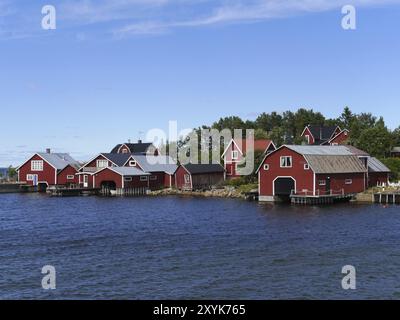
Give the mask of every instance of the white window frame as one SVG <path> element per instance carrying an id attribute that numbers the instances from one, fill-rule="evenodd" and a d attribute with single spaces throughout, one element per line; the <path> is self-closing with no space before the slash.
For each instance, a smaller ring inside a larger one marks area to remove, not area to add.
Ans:
<path id="1" fill-rule="evenodd" d="M 326 180 L 319 180 L 318 183 L 319 186 L 326 186 Z"/>
<path id="2" fill-rule="evenodd" d="M 346 179 L 345 181 L 345 185 L 352 185 L 353 184 L 353 180 L 351 179 Z"/>
<path id="3" fill-rule="evenodd" d="M 152 181 L 156 181 L 158 177 L 156 176 L 151 176 L 150 179 Z"/>
<path id="4" fill-rule="evenodd" d="M 140 180 L 141 182 L 148 181 L 148 177 L 146 176 L 140 176 Z"/>
<path id="5" fill-rule="evenodd" d="M 74 180 L 75 176 L 73 175 L 67 175 L 67 180 Z"/>
<path id="6" fill-rule="evenodd" d="M 122 154 L 127 154 L 128 152 L 128 150 L 124 148 L 123 150 L 122 148 Z"/>
<path id="7" fill-rule="evenodd" d="M 124 181 L 127 182 L 132 182 L 133 181 L 132 177 L 124 177 Z"/>
<path id="8" fill-rule="evenodd" d="M 43 160 L 32 160 L 31 163 L 31 171 L 35 171 L 38 172 L 43 171 L 44 164 Z"/>
<path id="9" fill-rule="evenodd" d="M 310 170 L 310 167 L 308 163 L 305 163 L 304 166 L 304 170 Z"/>
<path id="10" fill-rule="evenodd" d="M 37 175 L 33 174 L 27 174 L 26 177 L 26 181 L 31 181 L 29 182 L 34 181 L 36 175 L 37 178 Z"/>
<path id="11" fill-rule="evenodd" d="M 270 167 L 269 164 L 264 164 L 263 169 L 265 170 L 263 171 L 268 171 Z"/>
<path id="12" fill-rule="evenodd" d="M 96 167 L 99 168 L 105 168 L 109 167 L 109 163 L 108 160 L 102 159 L 100 159 L 96 161 Z M 104 165 L 100 165 L 101 162 Z M 104 167 L 105 162 L 106 164 Z"/>
<path id="13" fill-rule="evenodd" d="M 133 160 L 130 160 L 129 162 L 129 166 L 132 167 L 136 167 L 137 165 L 137 161 Z"/>
<path id="14" fill-rule="evenodd" d="M 190 178 L 190 174 L 185 174 L 184 177 L 185 184 L 190 184 L 191 182 Z"/>
<path id="15" fill-rule="evenodd" d="M 238 160 L 239 158 L 239 152 L 237 150 L 233 150 L 231 154 L 232 161 L 233 160 Z"/>
<path id="16" fill-rule="evenodd" d="M 281 156 L 280 159 L 280 167 L 283 168 L 292 168 L 293 164 L 293 160 L 292 156 Z M 287 160 L 290 159 L 289 162 L 290 160 L 290 167 L 287 163 Z"/>

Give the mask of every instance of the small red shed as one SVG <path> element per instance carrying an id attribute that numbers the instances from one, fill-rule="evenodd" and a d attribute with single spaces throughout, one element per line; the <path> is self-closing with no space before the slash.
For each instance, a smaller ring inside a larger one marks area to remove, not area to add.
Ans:
<path id="1" fill-rule="evenodd" d="M 175 185 L 177 189 L 184 190 L 211 189 L 216 186 L 222 185 L 225 179 L 225 171 L 223 167 L 219 164 L 188 164 L 184 165 L 180 165 L 177 169 L 175 173 Z"/>

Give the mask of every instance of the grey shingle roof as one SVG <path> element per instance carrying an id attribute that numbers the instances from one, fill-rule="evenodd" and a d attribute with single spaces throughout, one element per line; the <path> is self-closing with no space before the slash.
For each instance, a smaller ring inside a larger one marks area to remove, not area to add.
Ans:
<path id="1" fill-rule="evenodd" d="M 167 156 L 166 156 L 133 155 L 133 158 L 137 161 L 139 165 L 144 171 L 149 172 L 165 172 L 169 174 L 173 174 L 176 170 L 178 166 L 177 166 L 175 162 L 171 157 Z"/>
<path id="2" fill-rule="evenodd" d="M 396 153 L 400 153 L 400 147 L 394 147 L 391 152 Z"/>
<path id="3" fill-rule="evenodd" d="M 287 145 L 286 147 L 300 154 L 305 155 L 354 155 L 354 152 L 350 150 L 347 146 L 316 146 L 310 145 L 312 146 L 306 145 Z"/>
<path id="4" fill-rule="evenodd" d="M 222 173 L 225 171 L 223 167 L 219 164 L 187 164 L 182 166 L 190 173 L 193 174 L 197 174 L 216 173 Z"/>
<path id="5" fill-rule="evenodd" d="M 36 153 L 47 162 L 49 163 L 58 170 L 62 170 L 69 165 L 70 165 L 76 168 L 80 166 L 80 164 L 68 154 L 66 153 Z"/>
<path id="6" fill-rule="evenodd" d="M 372 157 L 368 159 L 368 166 L 369 172 L 377 172 L 388 173 L 392 171 L 380 161 L 376 158 Z"/>
<path id="7" fill-rule="evenodd" d="M 314 172 L 317 174 L 321 174 L 348 173 L 366 173 L 366 168 L 357 156 L 351 155 L 304 155 L 305 158 Z"/>
<path id="8" fill-rule="evenodd" d="M 142 171 L 142 170 L 132 167 L 112 167 L 110 169 L 118 173 L 123 176 L 142 176 L 149 175 L 151 174 Z"/>
<path id="9" fill-rule="evenodd" d="M 308 127 L 313 136 L 315 140 L 320 141 L 325 141 L 330 139 L 334 133 L 337 127 L 338 126 L 325 126 L 313 125 L 309 125 Z"/>
<path id="10" fill-rule="evenodd" d="M 127 162 L 129 158 L 132 154 L 126 154 L 120 153 L 122 154 L 114 153 L 102 153 L 102 155 L 114 163 L 118 166 L 122 166 Z"/>
<path id="11" fill-rule="evenodd" d="M 131 153 L 141 154 L 146 153 L 148 148 L 154 144 L 150 143 L 125 143 L 124 145 L 125 145 L 129 148 Z M 118 144 L 112 149 L 111 153 L 117 153 L 119 148 L 123 145 L 121 144 Z"/>

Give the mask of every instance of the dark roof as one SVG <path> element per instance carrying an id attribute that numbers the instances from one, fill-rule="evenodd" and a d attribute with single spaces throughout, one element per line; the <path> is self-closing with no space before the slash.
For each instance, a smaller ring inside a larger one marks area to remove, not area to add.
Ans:
<path id="1" fill-rule="evenodd" d="M 114 163 L 118 166 L 123 166 L 128 160 L 131 156 L 133 154 L 126 154 L 120 153 L 122 154 L 116 153 L 102 153 L 102 155 Z"/>
<path id="2" fill-rule="evenodd" d="M 130 153 L 134 153 L 139 154 L 146 153 L 149 147 L 152 146 L 152 143 L 126 143 L 122 144 L 119 144 L 112 149 L 111 153 L 118 153 L 119 148 L 123 145 L 125 145 L 130 149 Z"/>
<path id="3" fill-rule="evenodd" d="M 308 128 L 313 136 L 316 142 L 320 143 L 323 141 L 327 141 L 331 139 L 334 133 L 337 128 L 337 126 L 327 126 L 313 125 L 309 125 Z"/>
<path id="4" fill-rule="evenodd" d="M 223 167 L 219 164 L 185 164 L 187 165 L 182 165 L 189 173 L 194 174 L 198 174 L 217 173 L 222 173 L 225 171 Z"/>

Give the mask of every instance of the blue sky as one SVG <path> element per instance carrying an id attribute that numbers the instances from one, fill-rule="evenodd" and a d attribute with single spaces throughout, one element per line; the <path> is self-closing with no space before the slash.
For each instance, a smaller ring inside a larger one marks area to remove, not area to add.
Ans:
<path id="1" fill-rule="evenodd" d="M 400 24 L 400 1 L 270 0 L 232 1 L 212 0 L 162 0 L 42 1 L 0 0 L 0 99 L 1 121 L 0 166 L 17 165 L 31 153 L 50 147 L 55 151 L 68 152 L 79 160 L 84 160 L 99 152 L 107 152 L 116 144 L 130 139 L 136 140 L 140 133 L 155 128 L 167 129 L 169 120 L 177 120 L 180 129 L 211 123 L 220 117 L 234 115 L 253 120 L 261 112 L 292 110 L 305 107 L 320 111 L 329 117 L 337 117 L 347 104 L 354 112 L 369 112 L 384 116 L 390 129 L 399 126 Z M 341 6 L 353 3 L 357 9 L 357 30 L 347 32 L 341 28 Z M 41 30 L 41 7 L 48 3 L 57 8 L 57 30 Z"/>

